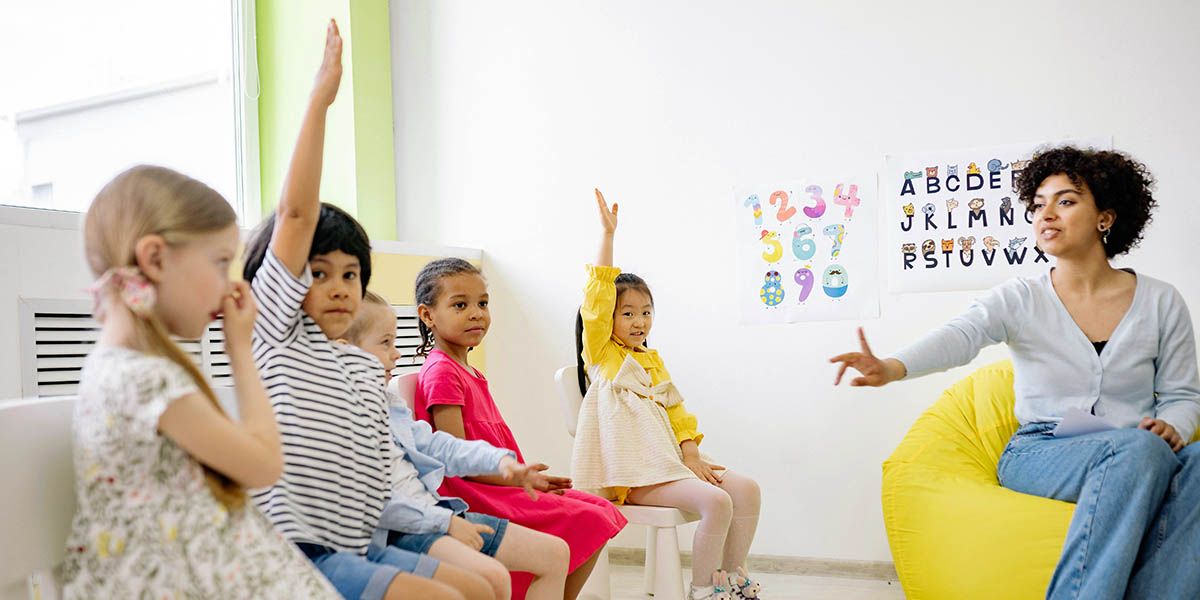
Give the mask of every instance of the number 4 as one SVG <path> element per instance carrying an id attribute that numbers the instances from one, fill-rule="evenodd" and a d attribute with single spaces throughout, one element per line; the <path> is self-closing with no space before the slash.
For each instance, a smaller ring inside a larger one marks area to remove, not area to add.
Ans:
<path id="1" fill-rule="evenodd" d="M 843 184 L 838 184 L 835 189 L 835 197 L 834 204 L 840 205 L 845 207 L 845 219 L 851 219 L 855 207 L 860 206 L 860 201 L 857 195 L 857 185 L 853 184 L 849 185 L 849 194 L 843 194 Z"/>

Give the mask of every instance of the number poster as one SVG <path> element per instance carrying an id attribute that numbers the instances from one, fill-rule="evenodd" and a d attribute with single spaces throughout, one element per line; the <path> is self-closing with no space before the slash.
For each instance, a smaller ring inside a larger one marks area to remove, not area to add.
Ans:
<path id="1" fill-rule="evenodd" d="M 736 214 L 737 294 L 743 323 L 770 323 L 869 318 L 878 317 L 877 202 L 873 175 L 869 177 L 793 181 L 768 185 L 739 187 L 735 192 L 733 209 Z"/>
<path id="2" fill-rule="evenodd" d="M 1016 276 L 1036 276 L 1048 271 L 1053 259 L 1036 247 L 1031 218 L 1015 193 L 1015 181 L 1042 142 L 915 154 L 888 156 L 886 169 L 880 178 L 885 246 L 882 254 L 891 293 L 986 289 Z M 1076 144 L 1081 147 L 1110 149 L 1111 139 L 1093 139 Z"/>

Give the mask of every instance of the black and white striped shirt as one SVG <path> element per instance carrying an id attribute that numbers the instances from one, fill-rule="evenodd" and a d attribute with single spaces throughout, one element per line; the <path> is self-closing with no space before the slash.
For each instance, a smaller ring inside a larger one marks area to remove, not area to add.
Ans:
<path id="1" fill-rule="evenodd" d="M 280 431 L 285 464 L 282 476 L 273 487 L 255 491 L 254 500 L 283 536 L 295 542 L 318 544 L 364 555 L 386 501 L 391 497 L 390 476 L 392 446 L 382 369 L 378 359 L 354 346 L 331 342 L 314 320 L 300 308 L 313 280 L 309 266 L 299 279 L 293 276 L 269 248 L 251 286 L 258 309 L 253 335 L 253 356 L 273 407 Z"/>

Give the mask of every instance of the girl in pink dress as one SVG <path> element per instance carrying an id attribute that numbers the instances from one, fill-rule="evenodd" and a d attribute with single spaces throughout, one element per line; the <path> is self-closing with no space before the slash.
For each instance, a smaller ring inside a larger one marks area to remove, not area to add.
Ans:
<path id="1" fill-rule="evenodd" d="M 479 269 L 463 259 L 447 258 L 428 263 L 416 277 L 416 295 L 422 344 L 417 353 L 428 355 L 419 375 L 414 406 L 416 417 L 430 422 L 434 428 L 467 439 L 485 441 L 495 446 L 512 450 L 523 460 L 519 446 L 490 395 L 485 377 L 468 364 L 467 352 L 481 342 L 490 324 L 486 284 Z M 509 486 L 500 477 L 446 478 L 438 493 L 464 498 L 473 511 L 504 518 L 521 525 L 562 538 L 570 547 L 570 564 L 564 599 L 575 600 L 588 576 L 602 547 L 628 523 L 610 501 L 572 489 L 570 479 L 541 475 L 536 485 L 538 499 L 532 501 L 522 488 Z M 531 577 L 524 573 L 513 573 L 513 599 L 523 599 Z"/>

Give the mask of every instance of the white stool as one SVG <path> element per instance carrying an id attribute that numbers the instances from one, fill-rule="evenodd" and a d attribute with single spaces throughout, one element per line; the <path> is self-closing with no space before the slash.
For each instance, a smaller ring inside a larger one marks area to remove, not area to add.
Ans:
<path id="1" fill-rule="evenodd" d="M 618 508 L 630 523 L 646 526 L 646 546 L 644 580 L 644 591 L 655 596 L 655 600 L 684 600 L 684 590 L 682 572 L 676 528 L 681 525 L 699 520 L 700 516 L 674 508 L 625 504 Z M 578 384 L 575 364 L 558 369 L 555 375 L 555 382 L 559 391 L 567 432 L 573 437 L 576 430 L 578 415 L 583 399 Z M 605 548 L 583 589 L 580 598 L 588 598 L 590 593 L 602 600 L 610 600 L 609 570 L 607 548 Z"/>

